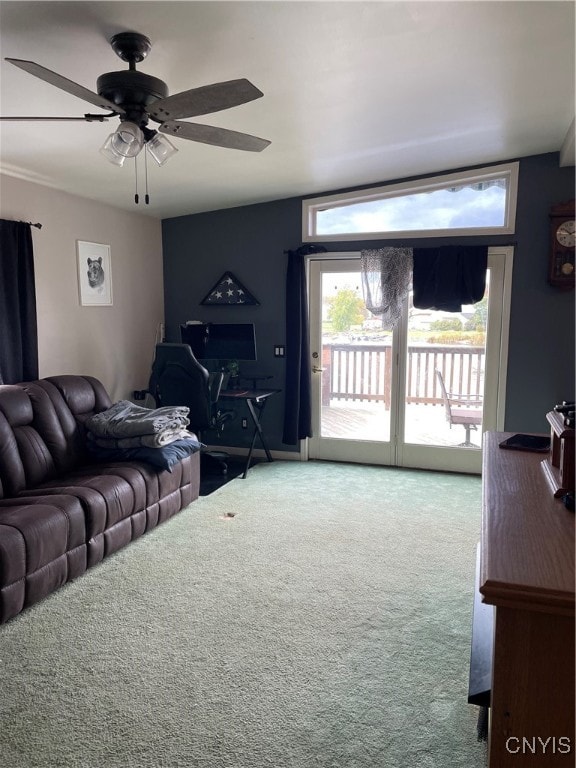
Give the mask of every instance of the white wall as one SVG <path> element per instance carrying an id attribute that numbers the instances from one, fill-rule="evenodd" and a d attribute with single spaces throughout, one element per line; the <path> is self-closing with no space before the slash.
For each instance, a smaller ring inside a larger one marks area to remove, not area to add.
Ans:
<path id="1" fill-rule="evenodd" d="M 39 343 L 39 371 L 41 377 L 60 374 L 82 374 L 95 376 L 102 381 L 113 401 L 130 397 L 133 390 L 147 388 L 158 325 L 164 320 L 161 221 L 141 214 L 127 212 L 30 182 L 0 174 L 0 218 L 39 222 L 43 225 L 41 230 L 33 228 Z M 111 245 L 113 305 L 103 307 L 81 306 L 79 301 L 76 244 L 77 239 Z"/>

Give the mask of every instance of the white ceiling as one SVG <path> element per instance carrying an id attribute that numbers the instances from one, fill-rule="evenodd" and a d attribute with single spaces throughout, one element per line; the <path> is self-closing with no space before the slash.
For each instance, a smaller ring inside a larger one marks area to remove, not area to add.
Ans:
<path id="1" fill-rule="evenodd" d="M 4 115 L 81 115 L 98 109 L 4 62 L 4 56 L 32 60 L 94 91 L 99 74 L 128 67 L 111 50 L 108 41 L 116 32 L 135 30 L 150 37 L 153 51 L 137 68 L 166 82 L 171 93 L 244 76 L 264 92 L 264 99 L 194 120 L 256 135 L 273 142 L 261 153 L 241 152 L 174 139 L 179 151 L 162 169 L 149 162 L 150 206 L 134 205 L 134 167 L 116 168 L 97 152 L 118 123 L 0 123 L 0 170 L 66 191 L 162 218 L 332 190 L 559 150 L 574 131 L 574 2 L 385 2 L 278 1 L 252 2 L 0 2 L 0 113 Z M 140 194 L 143 198 L 143 170 L 140 166 Z"/>

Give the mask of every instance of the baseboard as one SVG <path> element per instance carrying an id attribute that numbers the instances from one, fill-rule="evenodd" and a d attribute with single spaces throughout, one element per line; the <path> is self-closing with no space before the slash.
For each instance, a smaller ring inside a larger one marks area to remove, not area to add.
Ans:
<path id="1" fill-rule="evenodd" d="M 225 452 L 232 456 L 242 456 L 246 457 L 249 449 L 245 447 L 229 446 L 218 444 L 211 444 L 207 446 L 209 450 Z M 273 460 L 284 461 L 306 461 L 306 459 L 299 451 L 284 451 L 270 450 Z M 255 448 L 251 456 L 256 459 L 267 459 L 264 449 L 259 449 Z"/>

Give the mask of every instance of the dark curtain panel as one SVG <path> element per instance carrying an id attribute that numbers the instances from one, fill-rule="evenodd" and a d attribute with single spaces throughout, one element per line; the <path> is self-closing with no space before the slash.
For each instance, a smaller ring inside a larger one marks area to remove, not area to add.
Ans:
<path id="1" fill-rule="evenodd" d="M 460 246 L 456 245 L 436 248 L 413 248 L 413 304 L 416 309 L 432 309 L 450 312 L 460 312 L 463 304 L 474 304 L 484 297 L 487 265 L 487 246 Z"/>
<path id="2" fill-rule="evenodd" d="M 9 384 L 38 378 L 38 357 L 37 324 L 32 236 L 30 224 L 0 219 L 0 383 Z"/>
<path id="3" fill-rule="evenodd" d="M 285 386 L 285 408 L 283 442 L 289 445 L 297 445 L 299 440 L 312 436 L 311 403 L 311 381 L 307 293 L 305 262 L 304 258 L 307 254 L 327 251 L 322 246 L 304 246 L 294 251 L 288 251 L 286 294 L 286 363 Z"/>

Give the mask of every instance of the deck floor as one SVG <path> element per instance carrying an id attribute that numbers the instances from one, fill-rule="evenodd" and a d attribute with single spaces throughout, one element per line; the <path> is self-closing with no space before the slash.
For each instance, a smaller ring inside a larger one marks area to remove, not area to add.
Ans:
<path id="1" fill-rule="evenodd" d="M 321 436 L 329 438 L 388 442 L 390 438 L 390 412 L 386 411 L 383 403 L 355 401 L 332 400 L 330 406 L 323 406 L 321 416 Z M 406 408 L 406 431 L 404 442 L 414 444 L 458 447 L 465 439 L 465 431 L 463 426 L 450 426 L 446 419 L 444 407 L 440 406 L 421 404 L 415 405 L 409 404 Z M 471 441 L 480 448 L 480 430 L 471 432 Z"/>

